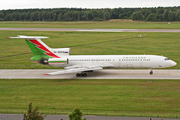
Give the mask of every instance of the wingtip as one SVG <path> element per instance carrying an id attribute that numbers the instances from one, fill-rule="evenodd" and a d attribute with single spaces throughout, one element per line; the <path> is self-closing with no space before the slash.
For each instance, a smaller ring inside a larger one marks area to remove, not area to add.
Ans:
<path id="1" fill-rule="evenodd" d="M 9 37 L 4 37 L 9 39 L 11 38 Z"/>
<path id="2" fill-rule="evenodd" d="M 49 74 L 43 74 L 46 75 L 51 75 Z"/>

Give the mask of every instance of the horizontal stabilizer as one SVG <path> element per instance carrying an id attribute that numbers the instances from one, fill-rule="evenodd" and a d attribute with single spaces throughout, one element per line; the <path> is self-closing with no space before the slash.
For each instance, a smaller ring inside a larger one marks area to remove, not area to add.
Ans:
<path id="1" fill-rule="evenodd" d="M 26 39 L 43 39 L 48 38 L 50 37 L 40 36 L 27 36 L 19 35 L 16 37 L 5 37 L 8 38 L 13 38 Z"/>

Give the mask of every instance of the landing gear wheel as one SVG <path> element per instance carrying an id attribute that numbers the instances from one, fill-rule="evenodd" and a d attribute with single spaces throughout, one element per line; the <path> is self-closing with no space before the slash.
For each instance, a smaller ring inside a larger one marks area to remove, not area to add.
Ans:
<path id="1" fill-rule="evenodd" d="M 76 76 L 77 77 L 86 77 L 88 75 L 85 73 L 80 73 L 82 74 L 77 73 Z"/>
<path id="2" fill-rule="evenodd" d="M 78 73 L 77 72 L 76 77 L 80 77 L 80 74 Z"/>
<path id="3" fill-rule="evenodd" d="M 153 71 L 150 71 L 150 75 L 153 75 Z"/>
<path id="4" fill-rule="evenodd" d="M 82 73 L 81 72 L 80 77 L 84 77 L 84 74 Z"/>
<path id="5" fill-rule="evenodd" d="M 84 73 L 84 77 L 88 76 L 86 75 L 88 74 Z"/>

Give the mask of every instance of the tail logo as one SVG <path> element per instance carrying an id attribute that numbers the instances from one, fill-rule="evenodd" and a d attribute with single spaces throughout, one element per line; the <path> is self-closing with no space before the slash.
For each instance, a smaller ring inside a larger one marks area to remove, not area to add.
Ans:
<path id="1" fill-rule="evenodd" d="M 30 42 L 38 46 L 36 46 L 36 47 L 46 52 L 45 53 L 45 54 L 51 57 L 57 58 L 61 58 L 50 51 L 37 40 L 29 40 Z"/>

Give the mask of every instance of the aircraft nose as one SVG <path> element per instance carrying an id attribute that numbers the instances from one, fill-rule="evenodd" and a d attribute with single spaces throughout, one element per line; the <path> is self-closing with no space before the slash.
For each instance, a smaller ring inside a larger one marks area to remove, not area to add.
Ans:
<path id="1" fill-rule="evenodd" d="M 177 64 L 176 62 L 172 61 L 171 60 L 171 65 L 174 66 L 178 65 Z"/>

